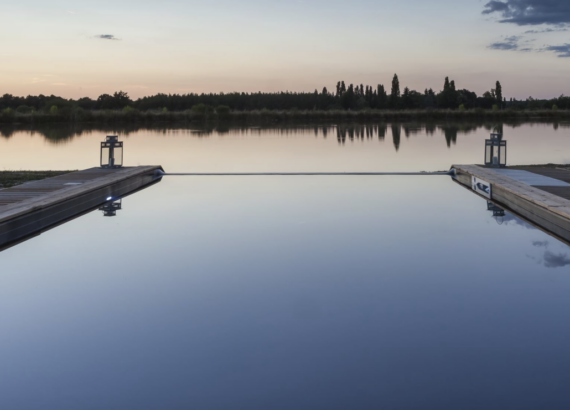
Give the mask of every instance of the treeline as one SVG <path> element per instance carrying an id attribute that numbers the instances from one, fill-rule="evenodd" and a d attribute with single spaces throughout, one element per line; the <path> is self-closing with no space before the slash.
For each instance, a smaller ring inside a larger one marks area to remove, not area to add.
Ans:
<path id="1" fill-rule="evenodd" d="M 533 110 L 570 109 L 570 97 L 561 96 L 550 100 L 538 100 L 531 97 L 523 101 L 504 98 L 500 82 L 495 83 L 495 87 L 479 96 L 474 92 L 464 89 L 457 89 L 454 81 L 446 77 L 442 90 L 436 93 L 433 89 L 425 89 L 422 93 L 405 87 L 401 92 L 399 78 L 395 74 L 389 91 L 381 84 L 374 86 L 354 85 L 339 81 L 334 91 L 329 91 L 326 87 L 320 92 L 316 90 L 312 93 L 300 92 L 259 93 L 179 94 L 159 94 L 132 100 L 126 92 L 120 91 L 113 94 L 104 94 L 95 99 L 86 97 L 76 100 L 44 95 L 21 97 L 5 94 L 0 99 L 0 111 L 3 115 L 37 113 L 66 115 L 77 110 L 93 111 L 102 110 L 145 111 L 151 110 L 164 112 L 192 110 L 199 114 L 207 114 L 214 111 L 223 114 L 234 111 L 275 110 L 312 110 L 327 111 L 350 110 L 354 111 L 375 109 L 396 111 L 401 110 L 439 109 L 452 110 L 491 109 Z"/>

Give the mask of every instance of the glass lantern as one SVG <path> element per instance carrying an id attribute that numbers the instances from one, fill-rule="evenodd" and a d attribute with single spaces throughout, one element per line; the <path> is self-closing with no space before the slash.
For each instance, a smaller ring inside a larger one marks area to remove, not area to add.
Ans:
<path id="1" fill-rule="evenodd" d="M 507 141 L 503 140 L 502 134 L 491 134 L 491 138 L 485 140 L 485 166 L 494 167 L 506 167 L 507 157 Z"/>
<path id="2" fill-rule="evenodd" d="M 118 140 L 118 136 L 107 136 L 105 141 L 101 143 L 101 156 L 100 158 L 101 168 L 119 168 L 123 166 L 123 142 Z"/>

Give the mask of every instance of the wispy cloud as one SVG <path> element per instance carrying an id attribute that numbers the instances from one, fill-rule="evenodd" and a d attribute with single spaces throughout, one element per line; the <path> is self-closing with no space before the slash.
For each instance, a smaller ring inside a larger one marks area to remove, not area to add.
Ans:
<path id="1" fill-rule="evenodd" d="M 564 27 L 562 28 L 558 28 L 554 29 L 552 28 L 548 28 L 540 30 L 529 30 L 524 32 L 524 34 L 542 34 L 546 33 L 563 32 L 567 32 L 568 30 L 569 29 Z"/>
<path id="2" fill-rule="evenodd" d="M 504 40 L 490 44 L 488 48 L 495 50 L 502 50 L 515 51 L 520 50 L 519 46 L 519 42 L 522 37 L 520 36 L 507 36 Z"/>
<path id="3" fill-rule="evenodd" d="M 543 49 L 543 50 L 548 51 L 554 52 L 554 53 L 558 54 L 558 57 L 563 58 L 570 58 L 570 44 L 566 44 L 557 46 L 548 46 Z"/>
<path id="4" fill-rule="evenodd" d="M 52 74 L 42 74 L 38 77 L 33 77 L 30 82 L 32 84 L 33 84 L 43 83 L 49 80 L 53 81 L 57 79 L 57 76 Z"/>
<path id="5" fill-rule="evenodd" d="M 482 13 L 486 15 L 497 14 L 501 16 L 500 23 L 510 23 L 520 25 L 538 25 L 542 24 L 553 25 L 557 25 L 570 23 L 570 1 L 566 0 L 506 0 L 502 1 L 492 0 L 485 5 Z"/>
<path id="6" fill-rule="evenodd" d="M 102 34 L 100 35 L 96 35 L 95 38 L 106 40 L 119 41 L 120 39 L 111 34 Z"/>

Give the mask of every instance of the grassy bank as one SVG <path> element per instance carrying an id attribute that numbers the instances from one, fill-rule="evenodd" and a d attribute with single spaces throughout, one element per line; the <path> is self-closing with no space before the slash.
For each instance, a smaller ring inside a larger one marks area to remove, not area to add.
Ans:
<path id="1" fill-rule="evenodd" d="M 74 171 L 0 171 L 0 189 L 4 188 L 8 188 L 25 183 L 31 181 L 40 180 L 65 174 Z"/>
<path id="2" fill-rule="evenodd" d="M 368 110 L 354 111 L 332 110 L 328 111 L 310 110 L 304 111 L 296 110 L 282 111 L 272 110 L 232 111 L 219 114 L 215 112 L 205 113 L 196 112 L 192 110 L 172 112 L 127 110 L 129 111 L 113 110 L 89 111 L 79 109 L 60 110 L 55 114 L 40 112 L 24 114 L 16 112 L 4 113 L 0 114 L 0 123 L 9 124 L 22 124 L 71 123 L 98 124 L 131 123 L 149 124 L 163 122 L 177 122 L 200 123 L 216 122 L 225 123 L 253 123 L 257 124 L 270 123 L 305 122 L 316 121 L 325 123 L 344 122 L 389 121 L 448 121 L 452 120 L 463 121 L 499 121 L 570 120 L 570 110 L 484 110 L 480 109 L 468 110 L 403 110 L 399 111 L 379 110 Z"/>

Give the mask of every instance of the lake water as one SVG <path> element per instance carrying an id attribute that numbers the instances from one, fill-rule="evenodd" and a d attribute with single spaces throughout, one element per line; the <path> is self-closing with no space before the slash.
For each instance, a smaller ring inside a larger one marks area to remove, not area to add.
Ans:
<path id="1" fill-rule="evenodd" d="M 448 170 L 452 164 L 483 163 L 484 142 L 495 124 L 442 123 L 438 124 L 403 123 L 391 124 L 320 126 L 299 126 L 284 128 L 207 129 L 201 128 L 190 129 L 179 126 L 150 129 L 127 127 L 84 128 L 71 126 L 54 126 L 35 129 L 0 128 L 0 167 L 11 170 L 82 169 L 99 165 L 99 144 L 110 134 L 120 135 L 125 144 L 125 165 L 161 165 L 169 172 L 210 172 L 349 171 L 431 171 Z M 504 125 L 504 134 L 508 142 L 508 164 L 570 163 L 570 123 L 532 123 L 528 124 Z"/>
<path id="2" fill-rule="evenodd" d="M 279 409 L 507 409 L 566 409 L 570 404 L 570 248 L 514 216 L 493 217 L 485 201 L 445 176 L 321 177 L 166 177 L 159 183 L 123 200 L 123 207 L 113 219 L 95 211 L 0 253 L 0 408 L 13 409 Z M 322 130 L 266 131 L 255 130 L 203 135 L 190 131 L 136 131 L 125 138 L 127 164 L 161 164 L 171 171 L 233 171 L 428 170 L 447 169 L 453 162 L 480 163 L 486 129 L 460 135 L 448 146 L 442 133 L 403 135 L 397 152 L 389 129 L 384 139 L 365 137 L 338 143 L 335 132 L 324 137 Z M 97 146 L 105 132 L 84 133 L 56 144 L 39 133 L 16 132 L 1 141 L 0 154 L 7 168 L 67 168 L 83 168 L 97 164 Z M 570 129 L 537 125 L 506 130 L 512 162 L 564 162 Z"/>

